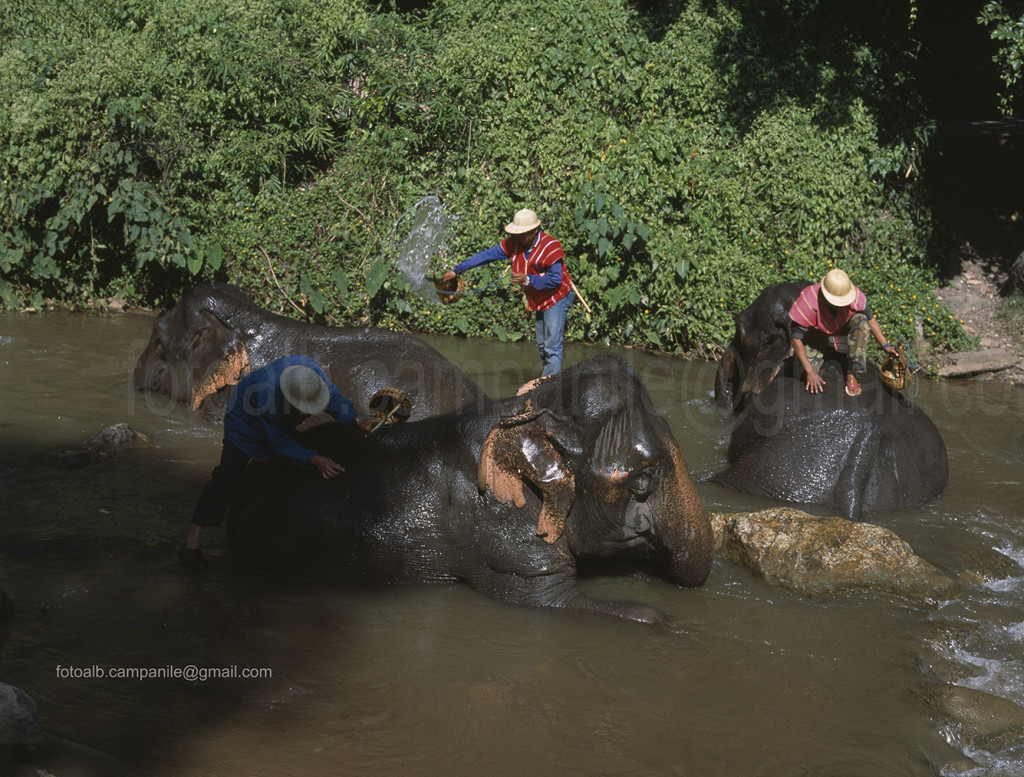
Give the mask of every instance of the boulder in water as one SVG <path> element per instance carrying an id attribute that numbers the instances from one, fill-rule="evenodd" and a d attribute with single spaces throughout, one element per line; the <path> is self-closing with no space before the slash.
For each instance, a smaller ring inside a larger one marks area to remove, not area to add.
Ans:
<path id="1" fill-rule="evenodd" d="M 958 596 L 961 588 L 955 579 L 915 554 L 910 546 L 891 531 L 880 526 L 833 517 L 820 518 L 791 508 L 777 508 L 752 513 L 712 514 L 716 551 L 731 561 L 747 567 L 773 585 L 781 586 L 810 597 L 857 592 L 885 593 L 920 600 L 942 600 Z"/>

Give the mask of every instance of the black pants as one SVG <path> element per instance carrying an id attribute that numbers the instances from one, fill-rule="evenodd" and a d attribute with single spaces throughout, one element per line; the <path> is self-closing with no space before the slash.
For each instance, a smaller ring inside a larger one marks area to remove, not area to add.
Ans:
<path id="1" fill-rule="evenodd" d="M 219 464 L 213 471 L 210 479 L 201 493 L 193 514 L 192 523 L 204 527 L 215 527 L 220 525 L 235 495 L 244 470 L 249 461 L 249 456 L 225 438 L 223 442 L 222 456 Z"/>

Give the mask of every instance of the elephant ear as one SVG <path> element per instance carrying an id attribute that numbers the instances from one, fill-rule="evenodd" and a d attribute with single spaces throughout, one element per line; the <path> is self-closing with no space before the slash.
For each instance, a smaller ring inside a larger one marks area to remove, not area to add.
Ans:
<path id="1" fill-rule="evenodd" d="M 539 386 L 546 382 L 552 381 L 553 376 L 544 376 L 532 379 L 521 386 L 516 392 L 516 396 L 524 396 L 529 394 L 535 390 Z"/>
<path id="2" fill-rule="evenodd" d="M 489 490 L 499 502 L 522 509 L 526 504 L 523 482 L 530 482 L 541 494 L 543 500 L 535 534 L 549 543 L 555 543 L 563 535 L 567 517 L 575 498 L 574 479 L 539 414 L 530 420 L 517 422 L 513 425 L 499 425 L 492 429 L 484 443 L 478 470 L 478 481 L 481 491 Z"/>

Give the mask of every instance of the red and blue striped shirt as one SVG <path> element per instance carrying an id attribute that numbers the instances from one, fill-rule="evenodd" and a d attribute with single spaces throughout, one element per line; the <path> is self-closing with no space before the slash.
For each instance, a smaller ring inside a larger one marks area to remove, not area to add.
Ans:
<path id="1" fill-rule="evenodd" d="M 831 336 L 840 335 L 855 313 L 864 313 L 870 320 L 873 316 L 864 294 L 855 285 L 856 295 L 851 305 L 840 307 L 830 305 L 820 292 L 821 284 L 817 283 L 805 288 L 790 307 L 789 316 L 793 323 L 792 338 L 803 339 L 805 334 L 812 329 L 821 334 Z"/>

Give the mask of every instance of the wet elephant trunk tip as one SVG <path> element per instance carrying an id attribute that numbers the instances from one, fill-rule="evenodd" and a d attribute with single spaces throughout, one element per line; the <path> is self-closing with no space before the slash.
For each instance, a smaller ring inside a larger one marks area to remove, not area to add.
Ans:
<path id="1" fill-rule="evenodd" d="M 704 522 L 695 521 L 685 532 L 688 536 L 684 541 L 681 549 L 673 549 L 671 561 L 671 573 L 673 581 L 685 587 L 700 587 L 705 583 L 710 575 L 713 561 L 713 531 L 706 513 L 704 513 Z"/>

